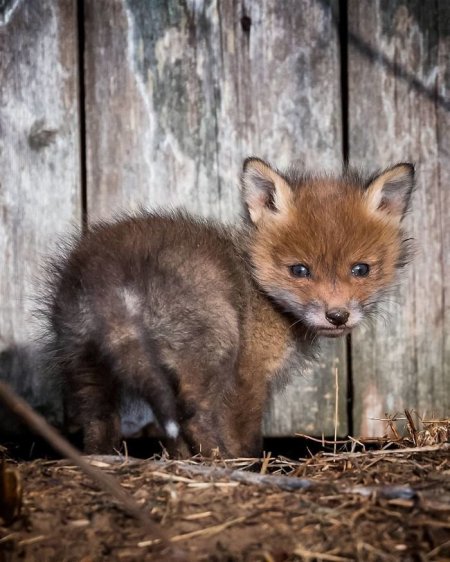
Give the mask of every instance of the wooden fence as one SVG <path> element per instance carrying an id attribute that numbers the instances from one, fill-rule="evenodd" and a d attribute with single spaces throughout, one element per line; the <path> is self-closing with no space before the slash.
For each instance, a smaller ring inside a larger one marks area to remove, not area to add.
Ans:
<path id="1" fill-rule="evenodd" d="M 408 221 L 419 247 L 416 263 L 404 273 L 404 283 L 395 303 L 383 306 L 391 318 L 387 325 L 381 317 L 372 328 L 353 334 L 351 341 L 325 342 L 322 358 L 313 373 L 297 378 L 284 394 L 274 399 L 266 424 L 266 435 L 290 435 L 295 431 L 332 434 L 334 422 L 334 372 L 339 372 L 339 433 L 374 435 L 382 431 L 383 423 L 375 419 L 408 407 L 426 415 L 450 415 L 450 3 L 445 0 L 283 0 L 83 0 L 3 0 L 0 4 L 0 308 L 0 376 L 10 381 L 29 400 L 53 419 L 60 411 L 53 383 L 41 377 L 29 335 L 32 282 L 44 254 L 52 249 L 58 236 L 82 221 L 111 217 L 117 210 L 180 204 L 204 215 L 233 219 L 239 212 L 237 181 L 243 157 L 254 153 L 282 166 L 296 160 L 311 168 L 337 168 L 344 157 L 354 164 L 371 168 L 402 160 L 417 162 L 418 187 Z M 13 423 L 4 415 L 3 426 Z"/>

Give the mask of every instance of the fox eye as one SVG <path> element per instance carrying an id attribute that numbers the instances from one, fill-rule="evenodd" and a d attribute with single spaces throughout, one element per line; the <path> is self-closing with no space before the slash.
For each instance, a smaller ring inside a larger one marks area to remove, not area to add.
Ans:
<path id="1" fill-rule="evenodd" d="M 358 277 L 364 277 L 368 275 L 370 270 L 370 268 L 368 264 L 364 263 L 357 263 L 351 268 L 351 272 L 353 276 Z"/>
<path id="2" fill-rule="evenodd" d="M 307 278 L 311 276 L 311 273 L 308 267 L 303 264 L 296 264 L 289 267 L 291 274 L 295 277 L 303 278 Z"/>

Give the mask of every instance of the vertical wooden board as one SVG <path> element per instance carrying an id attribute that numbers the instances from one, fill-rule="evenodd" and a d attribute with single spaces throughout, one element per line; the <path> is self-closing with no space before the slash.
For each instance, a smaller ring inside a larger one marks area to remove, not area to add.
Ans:
<path id="1" fill-rule="evenodd" d="M 272 160 L 280 166 L 304 159 L 309 166 L 337 167 L 341 159 L 341 127 L 340 68 L 338 36 L 333 19 L 337 14 L 337 2 L 293 1 L 282 3 L 273 0 L 236 2 L 214 1 L 184 2 L 146 2 L 140 0 L 86 2 L 86 68 L 88 212 L 91 219 L 109 217 L 120 209 L 136 208 L 140 204 L 152 207 L 181 204 L 200 214 L 234 220 L 240 212 L 238 180 L 243 157 L 256 154 Z M 334 366 L 338 361 L 341 378 L 341 401 L 340 432 L 346 432 L 345 392 L 346 366 L 343 343 L 326 343 L 322 361 L 313 374 L 296 378 L 284 395 L 273 401 L 265 432 L 274 435 L 287 435 L 295 431 L 332 433 L 334 410 Z"/>
<path id="2" fill-rule="evenodd" d="M 2 2 L 0 9 L 0 231 L 0 376 L 8 381 L 35 406 L 52 418 L 61 410 L 51 381 L 41 378 L 37 369 L 36 350 L 30 340 L 31 310 L 34 306 L 31 298 L 36 289 L 34 278 L 39 272 L 43 254 L 54 244 L 56 234 L 65 230 L 80 218 L 79 144 L 77 82 L 76 4 L 71 0 L 44 0 L 39 2 L 19 1 Z M 13 431 L 16 423 L 9 414 L 1 412 L 0 426 Z"/>
<path id="3" fill-rule="evenodd" d="M 396 161 L 414 161 L 417 165 L 418 186 L 412 202 L 412 211 L 405 222 L 417 242 L 418 254 L 413 264 L 400 275 L 401 285 L 394 302 L 382 305 L 384 313 L 371 328 L 353 338 L 353 371 L 355 406 L 355 432 L 364 435 L 379 435 L 385 424 L 374 419 L 411 407 L 424 416 L 448 416 L 450 409 L 450 317 L 449 313 L 450 285 L 449 240 L 450 232 L 448 183 L 450 170 L 448 133 L 450 124 L 449 73 L 450 23 L 448 2 L 350 0 L 349 5 L 349 94 L 350 162 L 370 166 L 383 166 Z M 387 324 L 383 319 L 384 315 L 390 316 Z"/>
<path id="4" fill-rule="evenodd" d="M 205 61 L 218 53 L 210 52 L 207 43 L 211 29 L 210 19 L 216 14 L 214 5 L 206 6 L 202 2 L 194 4 L 172 0 L 165 2 L 147 2 L 142 0 L 86 2 L 86 60 L 88 211 L 91 220 L 110 215 L 122 208 L 135 208 L 142 204 L 149 207 L 183 204 L 192 210 L 205 214 L 219 210 L 219 195 L 217 174 L 216 105 L 216 78 L 213 74 L 213 66 Z"/>
<path id="5" fill-rule="evenodd" d="M 436 105 L 436 137 L 437 147 L 439 191 L 439 201 L 441 225 L 440 255 L 442 262 L 441 276 L 443 308 L 441 327 L 443 335 L 442 364 L 440 371 L 440 379 L 437 392 L 443 392 L 446 396 L 447 403 L 436 406 L 448 417 L 450 408 L 450 188 L 450 133 L 450 3 L 440 0 L 437 6 L 438 35 L 439 39 L 437 65 L 439 72 L 436 82 L 436 96 L 439 101 Z"/>

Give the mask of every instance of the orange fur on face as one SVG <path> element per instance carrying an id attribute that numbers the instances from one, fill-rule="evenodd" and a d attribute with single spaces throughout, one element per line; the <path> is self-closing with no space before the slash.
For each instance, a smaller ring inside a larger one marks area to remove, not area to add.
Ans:
<path id="1" fill-rule="evenodd" d="M 268 184 L 253 184 L 256 190 L 263 191 L 272 184 L 273 192 L 280 194 L 279 185 L 283 187 L 283 205 L 278 207 L 272 194 L 271 203 L 253 214 L 259 217 L 252 230 L 249 252 L 257 283 L 285 310 L 301 320 L 309 327 L 326 335 L 342 335 L 343 329 L 332 329 L 325 315 L 327 311 L 337 309 L 348 311 L 349 317 L 344 328 L 349 329 L 358 324 L 395 280 L 397 268 L 403 254 L 399 209 L 403 208 L 399 202 L 404 193 L 394 194 L 392 180 L 402 179 L 402 171 L 394 168 L 379 176 L 366 187 L 356 175 L 340 178 L 307 178 L 291 179 L 282 176 L 274 183 L 272 169 Z M 301 263 L 309 269 L 310 277 L 293 277 L 290 266 Z M 354 277 L 352 267 L 357 263 L 369 264 L 370 271 L 366 277 Z M 264 164 L 257 161 L 258 174 L 264 174 Z M 289 183 L 289 194 L 285 192 Z"/>

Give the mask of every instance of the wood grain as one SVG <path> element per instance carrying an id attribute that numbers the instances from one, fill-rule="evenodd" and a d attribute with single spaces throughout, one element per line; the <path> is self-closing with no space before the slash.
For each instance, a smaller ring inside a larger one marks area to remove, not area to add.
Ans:
<path id="1" fill-rule="evenodd" d="M 0 255 L 0 376 L 8 381 L 28 400 L 51 418 L 58 413 L 59 405 L 50 381 L 40 378 L 30 334 L 32 296 L 36 289 L 33 279 L 39 272 L 42 256 L 55 242 L 55 237 L 80 219 L 80 194 L 76 14 L 74 0 L 44 0 L 39 2 L 4 2 L 0 16 Z M 12 431 L 17 423 L 4 413 L 3 426 Z"/>
<path id="2" fill-rule="evenodd" d="M 182 204 L 196 213 L 232 220 L 239 216 L 240 206 L 237 184 L 242 160 L 250 154 L 257 154 L 282 166 L 294 161 L 305 161 L 308 166 L 333 167 L 341 161 L 341 110 L 338 35 L 332 16 L 337 9 L 337 0 L 318 2 L 312 0 L 278 2 L 274 0 L 255 1 L 146 2 L 142 0 L 86 2 L 86 92 L 88 211 L 91 220 L 108 217 L 120 210 L 134 208 L 141 204 L 152 207 Z M 332 434 L 333 430 L 334 402 L 334 365 L 338 360 L 341 376 L 340 433 L 346 432 L 345 394 L 346 368 L 344 344 L 329 345 L 320 365 L 311 376 L 296 377 L 284 396 L 274 400 L 266 428 L 267 435 L 288 435 L 295 431 Z"/>
<path id="3" fill-rule="evenodd" d="M 349 94 L 350 158 L 353 163 L 380 166 L 397 161 L 414 161 L 417 165 L 418 184 L 412 205 L 412 211 L 406 222 L 417 242 L 418 253 L 414 264 L 400 275 L 402 283 L 394 303 L 382 305 L 390 321 L 386 324 L 381 317 L 370 330 L 353 337 L 353 375 L 355 395 L 355 434 L 379 435 L 385 424 L 372 420 L 408 407 L 427 417 L 448 415 L 450 408 L 450 245 L 450 199 L 448 187 L 450 176 L 449 142 L 450 80 L 449 67 L 450 37 L 450 10 L 448 2 L 349 0 Z"/>

